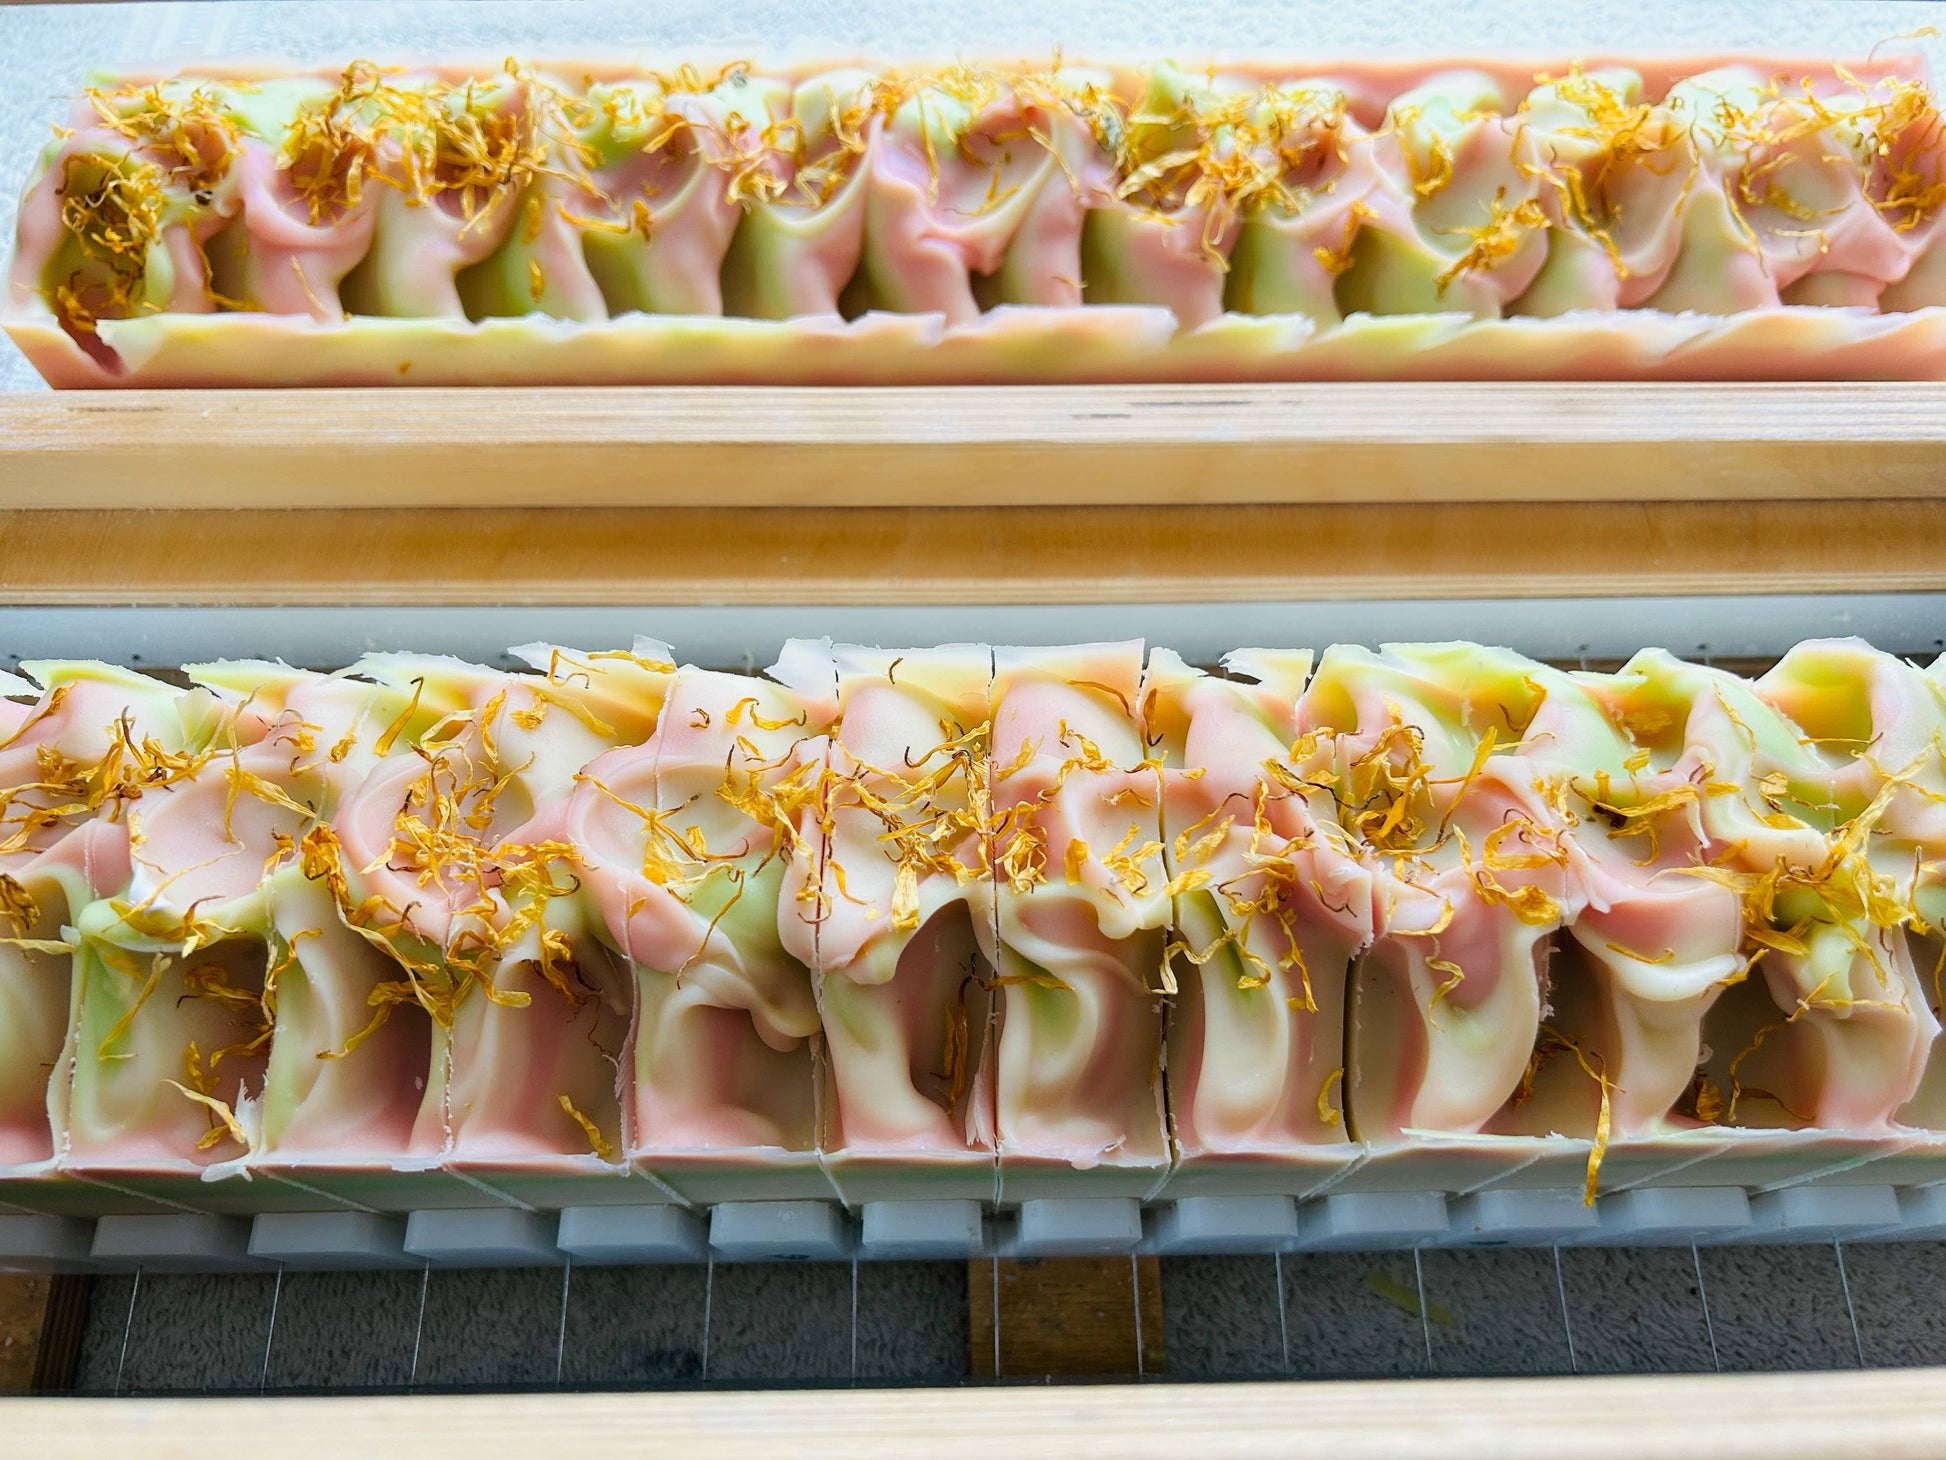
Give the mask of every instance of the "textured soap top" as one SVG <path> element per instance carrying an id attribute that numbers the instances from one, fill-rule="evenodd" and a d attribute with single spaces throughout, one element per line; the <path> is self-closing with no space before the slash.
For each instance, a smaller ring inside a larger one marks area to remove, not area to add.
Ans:
<path id="1" fill-rule="evenodd" d="M 1804 643 L 1756 681 L 1649 650 L 1613 672 L 1570 672 L 1469 643 L 1235 653 L 1217 673 L 1139 644 L 879 650 L 800 641 L 762 678 L 677 666 L 661 644 L 595 654 L 528 645 L 517 673 L 427 655 L 375 654 L 334 675 L 260 662 L 190 666 L 175 684 L 95 663 L 33 663 L 0 701 L 0 957 L 11 1013 L 0 1033 L 0 1161 L 83 1173 L 384 1168 L 406 1160 L 605 1169 L 629 1160 L 679 1188 L 699 1170 L 897 1167 L 929 1181 L 1060 1180 L 1142 1196 L 1174 1168 L 1351 1160 L 1357 1151 L 1563 1136 L 1586 1142 L 1589 1192 L 1611 1147 L 1674 1164 L 1717 1131 L 1839 1132 L 1865 1149 L 1945 1126 L 1935 1050 L 1946 897 L 1946 677 L 1850 640 Z"/>
<path id="2" fill-rule="evenodd" d="M 466 322 L 519 321 L 550 339 L 612 340 L 550 364 L 505 330 L 438 370 L 441 379 L 601 374 L 654 378 L 795 378 L 788 344 L 836 333 L 831 378 L 893 371 L 907 354 L 932 378 L 1415 373 L 1443 325 L 1507 320 L 1596 330 L 1591 342 L 1522 365 L 1523 336 L 1510 332 L 1457 373 L 1652 374 L 1688 340 L 1654 335 L 1668 317 L 1720 320 L 1775 313 L 1786 358 L 1820 357 L 1946 301 L 1935 223 L 1946 191 L 1946 143 L 1928 84 L 1908 62 L 1798 65 L 1748 60 L 1699 63 L 1367 65 L 1015 65 L 601 68 L 513 63 L 478 75 L 351 64 L 341 74 L 195 75 L 104 83 L 76 101 L 23 198 L 8 285 L 14 335 L 56 383 L 105 383 L 146 366 L 156 378 L 250 376 L 274 329 L 317 378 L 367 379 Z M 685 366 L 669 343 L 642 340 L 640 320 L 685 322 L 704 345 Z M 1907 338 L 1882 355 L 1880 373 L 1931 373 Z M 1238 320 L 1276 322 L 1276 334 L 1220 332 Z M 1741 369 L 1774 372 L 1753 336 Z"/>

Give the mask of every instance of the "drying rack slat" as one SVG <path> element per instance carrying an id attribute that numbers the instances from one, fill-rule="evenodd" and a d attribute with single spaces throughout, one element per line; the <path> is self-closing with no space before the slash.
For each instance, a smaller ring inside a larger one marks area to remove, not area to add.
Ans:
<path id="1" fill-rule="evenodd" d="M 1548 382 L 908 388 L 529 388 L 21 393 L 0 397 L 0 505 L 17 507 L 452 506 L 844 506 L 1652 500 L 1936 497 L 1946 493 L 1946 383 L 1594 384 Z"/>

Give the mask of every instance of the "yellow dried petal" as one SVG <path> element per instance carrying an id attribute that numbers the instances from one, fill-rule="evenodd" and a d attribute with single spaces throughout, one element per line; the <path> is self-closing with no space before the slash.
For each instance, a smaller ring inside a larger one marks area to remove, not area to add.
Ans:
<path id="1" fill-rule="evenodd" d="M 38 906 L 26 888 L 13 875 L 0 873 L 0 917 L 4 917 L 17 933 L 23 933 L 38 921 L 40 914 Z"/>
<path id="2" fill-rule="evenodd" d="M 207 1149 L 221 1142 L 226 1136 L 248 1149 L 249 1143 L 248 1135 L 229 1104 L 211 1095 L 191 1089 L 172 1079 L 164 1079 L 162 1083 L 169 1085 L 188 1098 L 207 1108 L 219 1123 L 196 1144 L 198 1149 Z"/>
<path id="3" fill-rule="evenodd" d="M 1320 1088 L 1317 1099 L 1317 1110 L 1320 1120 L 1328 1125 L 1338 1124 L 1341 1117 L 1331 1098 L 1334 1086 L 1346 1075 L 1345 1067 L 1340 1066 L 1329 1073 Z"/>
<path id="4" fill-rule="evenodd" d="M 602 1160 L 612 1164 L 619 1160 L 619 1151 L 615 1144 L 607 1139 L 594 1121 L 574 1106 L 569 1096 L 564 1093 L 557 1096 L 558 1105 L 583 1131 L 593 1152 Z"/>
<path id="5" fill-rule="evenodd" d="M 1074 838 L 1069 841 L 1064 858 L 1064 869 L 1066 882 L 1071 885 L 1077 884 L 1081 879 L 1081 874 L 1091 854 L 1088 844 L 1080 838 Z"/>

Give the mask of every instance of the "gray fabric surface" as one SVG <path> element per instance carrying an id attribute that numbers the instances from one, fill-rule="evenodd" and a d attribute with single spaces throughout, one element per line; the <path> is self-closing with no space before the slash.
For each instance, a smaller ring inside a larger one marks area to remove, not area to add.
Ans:
<path id="1" fill-rule="evenodd" d="M 104 1277 L 94 1285 L 76 1384 L 83 1393 L 229 1389 L 397 1389 L 418 1386 L 554 1386 L 594 1388 L 697 1385 L 711 1384 L 958 1383 L 967 1378 L 967 1280 L 965 1263 L 858 1264 L 855 1322 L 851 1264 L 769 1264 L 573 1269 L 562 1327 L 561 1269 L 303 1274 L 207 1276 L 144 1274 L 131 1312 L 132 1278 Z M 1847 1245 L 1842 1276 L 1834 1247 L 1562 1249 L 1559 1283 L 1550 1250 L 1433 1251 L 1422 1254 L 1427 1312 L 1422 1322 L 1412 1253 L 1170 1258 L 1161 1262 L 1167 1378 L 1186 1379 L 1411 1375 L 1437 1373 L 1566 1372 L 1570 1335 L 1579 1372 L 1709 1371 L 1714 1367 L 1775 1370 L 1853 1367 L 1861 1347 L 1870 1366 L 1946 1363 L 1946 1243 Z"/>
<path id="2" fill-rule="evenodd" d="M 1289 1372 L 1276 1257 L 1252 1255 L 1170 1259 L 1160 1263 L 1167 1374 L 1172 1379 L 1281 1377 Z"/>
<path id="3" fill-rule="evenodd" d="M 1328 1253 L 1285 1256 L 1282 1261 L 1286 1330 L 1292 1372 L 1301 1377 L 1348 1376 L 1410 1376 L 1424 1373 L 1427 1368 L 1427 1324 L 1418 1305 L 1413 1253 Z"/>
<path id="4" fill-rule="evenodd" d="M 420 1387 L 473 1386 L 543 1387 L 555 1383 L 561 1356 L 560 1346 L 563 1268 L 434 1270 L 426 1287 L 424 1314 L 418 1344 L 416 1382 Z"/>
<path id="5" fill-rule="evenodd" d="M 376 1389 L 400 1387 L 410 1383 L 419 1329 L 421 1296 L 428 1290 L 421 1270 L 369 1272 L 285 1273 L 278 1299 L 265 1383 L 270 1389 Z"/>
<path id="6" fill-rule="evenodd" d="M 255 1391 L 262 1381 L 276 1278 L 271 1274 L 234 1275 L 218 1279 L 186 1274 L 144 1274 L 131 1321 L 126 1321 L 127 1351 L 119 1373 L 122 1392 L 137 1393 Z M 128 1320 L 126 1304 L 121 1315 Z"/>
<path id="7" fill-rule="evenodd" d="M 1946 1244 L 1934 1242 L 1851 1244 L 1842 1251 L 1866 1365 L 1877 1367 L 1910 1366 L 1946 1364 Z"/>
<path id="8" fill-rule="evenodd" d="M 133 1276 L 116 1275 L 96 1278 L 92 1284 L 77 1362 L 74 1386 L 76 1393 L 105 1394 L 115 1392 L 124 1348 L 124 1337 L 129 1327 L 130 1306 L 136 1285 Z"/>
<path id="9" fill-rule="evenodd" d="M 715 1266 L 710 1303 L 707 1381 L 713 1385 L 744 1386 L 761 1383 L 846 1382 L 852 1376 L 852 1266 L 847 1263 L 764 1264 L 732 1263 Z"/>
<path id="10" fill-rule="evenodd" d="M 1592 1248 L 1563 1250 L 1561 1276 L 1577 1371 L 1593 1373 L 1666 1372 L 1708 1372 L 1716 1367 L 1707 1320 L 1697 1282 L 1695 1252 L 1686 1247 L 1638 1249 Z"/>
<path id="11" fill-rule="evenodd" d="M 1857 1367 L 1857 1348 L 1835 1250 L 1831 1245 L 1775 1247 L 1714 1247 L 1701 1249 L 1700 1259 L 1719 1360 L 1723 1370 L 1809 1370 Z"/>
<path id="12" fill-rule="evenodd" d="M 1427 1316 L 1443 1311 L 1448 1321 L 1428 1323 L 1434 1372 L 1461 1375 L 1567 1373 L 1572 1367 L 1554 1256 L 1551 1249 L 1485 1249 L 1426 1252 L 1421 1259 Z"/>
<path id="13" fill-rule="evenodd" d="M 705 1338 L 705 1306 L 710 1273 L 702 1264 L 642 1267 L 580 1267 L 572 1270 L 562 1368 L 564 1384 L 600 1387 L 697 1383 L 702 1379 Z"/>
<path id="14" fill-rule="evenodd" d="M 952 1383 L 967 1376 L 969 1359 L 968 1268 L 964 1262 L 865 1262 L 858 1264 L 854 1380 L 863 1383 Z"/>
<path id="15" fill-rule="evenodd" d="M 1059 44 L 1069 56 L 1173 56 L 1184 60 L 1231 55 L 1459 54 L 1497 50 L 1528 54 L 1754 49 L 1796 54 L 1857 53 L 1937 17 L 1924 0 L 1717 0 L 1713 3 L 1620 7 L 1597 0 L 1400 0 L 1361 6 L 1326 0 L 1223 0 L 1209 4 L 1100 0 L 1059 7 L 1036 0 L 989 0 L 977 6 L 914 5 L 905 0 L 761 0 L 726 5 L 712 0 L 585 0 L 424 0 L 406 5 L 377 0 L 178 0 L 174 3 L 0 6 L 0 236 L 11 241 L 16 198 L 49 128 L 92 70 L 127 66 L 172 67 L 215 57 L 339 63 L 362 55 L 387 60 L 475 56 L 492 65 L 512 50 L 531 56 L 610 55 L 666 62 L 713 55 L 781 60 L 867 54 L 890 58 L 1045 55 Z M 11 345 L 0 339 L 0 389 L 38 388 L 39 382 Z"/>

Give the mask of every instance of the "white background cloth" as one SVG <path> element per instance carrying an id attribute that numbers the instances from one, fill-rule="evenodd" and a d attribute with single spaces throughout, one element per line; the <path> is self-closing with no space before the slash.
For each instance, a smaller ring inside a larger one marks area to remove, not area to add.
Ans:
<path id="1" fill-rule="evenodd" d="M 1540 59 L 1603 54 L 1755 52 L 1784 56 L 1860 56 L 1880 42 L 1934 22 L 1946 29 L 1946 7 L 1922 0 L 1569 0 L 887 0 L 177 0 L 173 3 L 0 6 L 0 238 L 11 244 L 17 200 L 37 153 L 91 71 L 127 66 L 171 67 L 213 58 L 339 64 L 358 57 L 390 62 L 476 58 L 491 66 L 510 53 L 526 59 L 614 56 L 660 66 L 693 59 L 1005 59 L 1048 56 L 1058 45 L 1070 59 L 1174 59 L 1187 64 L 1241 55 L 1301 61 L 1363 55 L 1509 54 Z M 0 338 L 0 389 L 40 389 L 41 382 L 9 343 Z M 1939 40 L 1916 41 L 1943 75 Z"/>

